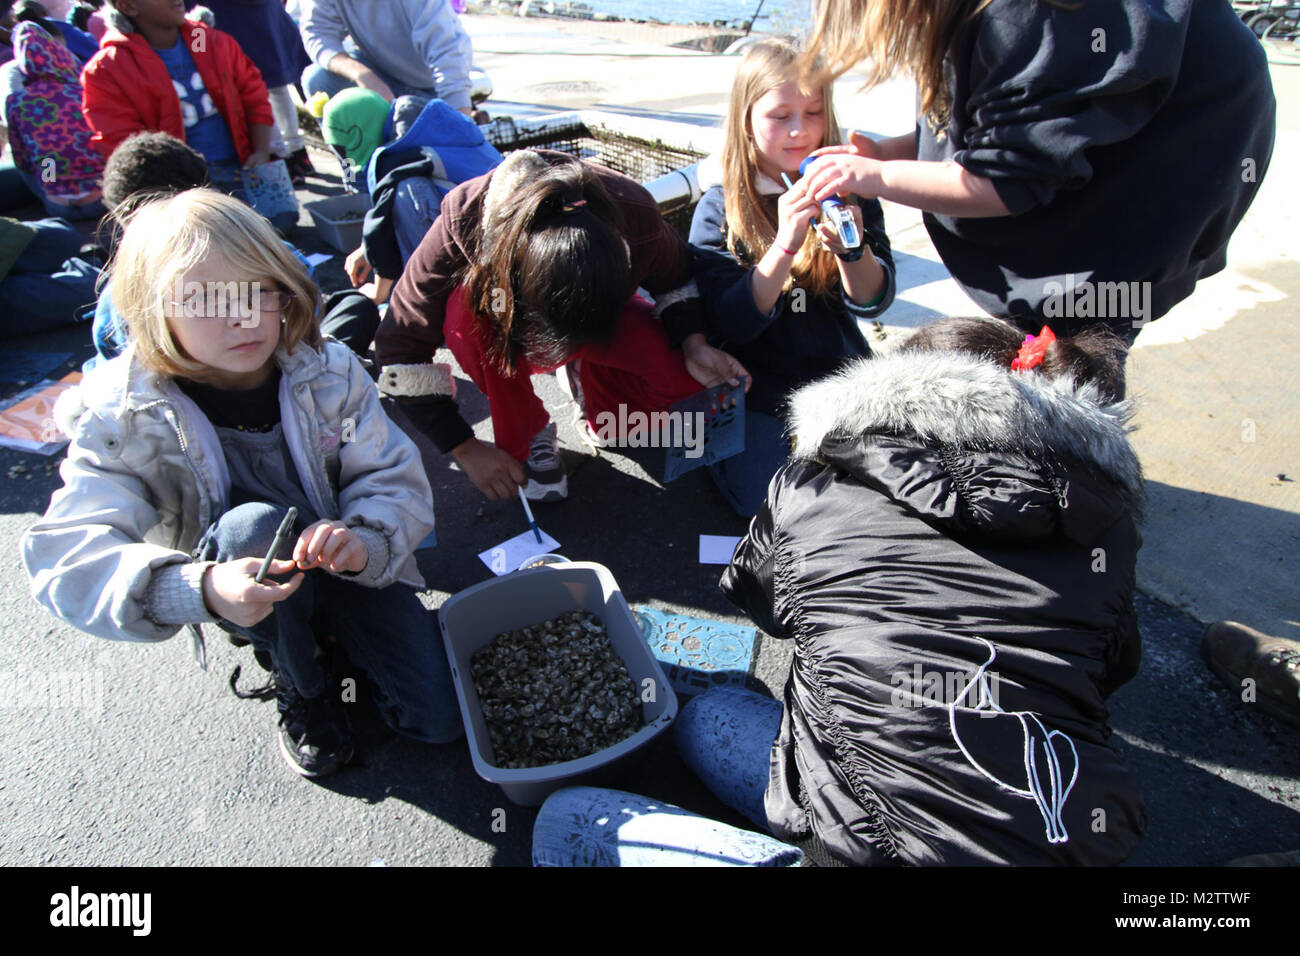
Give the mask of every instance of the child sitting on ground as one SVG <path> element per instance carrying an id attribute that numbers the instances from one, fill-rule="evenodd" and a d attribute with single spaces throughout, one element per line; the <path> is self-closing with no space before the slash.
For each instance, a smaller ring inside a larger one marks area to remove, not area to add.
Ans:
<path id="1" fill-rule="evenodd" d="M 6 100 L 5 115 L 14 162 L 31 191 L 42 201 L 48 215 L 70 219 L 99 219 L 104 213 L 100 185 L 105 159 L 90 145 L 91 133 L 80 110 L 82 88 L 79 79 L 81 67 L 69 49 L 37 23 L 24 21 L 13 31 L 16 67 L 23 76 L 23 86 Z"/>
<path id="2" fill-rule="evenodd" d="M 446 742 L 462 733 L 448 665 L 431 613 L 421 604 L 413 549 L 432 527 L 431 493 L 418 450 L 384 412 L 374 384 L 351 351 L 318 335 L 316 287 L 263 219 L 235 198 L 201 188 L 142 206 L 131 216 L 111 268 L 113 296 L 130 328 L 132 348 L 91 372 L 55 411 L 72 444 L 47 513 L 23 536 L 22 551 L 35 598 L 61 619 L 97 637 L 158 642 L 191 624 L 202 652 L 201 623 L 214 623 L 247 639 L 273 662 L 280 717 L 280 749 L 294 771 L 320 777 L 343 766 L 354 753 L 349 721 L 316 654 L 321 621 L 351 660 L 377 684 L 379 708 L 392 728 L 423 741 Z M 271 575 L 290 579 L 258 581 L 258 571 L 290 506 L 299 510 L 291 535 L 269 566 Z"/>
<path id="3" fill-rule="evenodd" d="M 104 36 L 100 51 L 83 71 L 83 112 L 94 134 L 93 143 L 106 159 L 128 135 L 141 130 L 163 131 L 184 140 L 204 156 L 213 185 L 230 193 L 241 189 L 241 171 L 268 162 L 273 116 L 266 88 L 257 69 L 230 35 L 185 18 L 183 7 L 168 0 L 114 0 L 111 18 L 113 28 Z"/>

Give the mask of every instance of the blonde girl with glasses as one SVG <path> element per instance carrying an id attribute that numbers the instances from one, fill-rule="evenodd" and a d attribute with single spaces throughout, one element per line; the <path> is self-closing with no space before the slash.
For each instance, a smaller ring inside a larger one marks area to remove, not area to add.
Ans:
<path id="1" fill-rule="evenodd" d="M 415 593 L 423 586 L 412 552 L 433 527 L 432 494 L 416 447 L 386 416 L 371 378 L 348 348 L 318 332 L 318 288 L 264 220 L 237 199 L 197 188 L 145 205 L 131 214 L 111 271 L 111 295 L 129 327 L 131 345 L 122 355 L 96 368 L 57 407 L 59 425 L 71 439 L 61 487 L 23 541 L 24 558 L 36 600 L 72 626 L 110 640 L 161 641 L 190 624 L 202 657 L 202 624 L 212 623 L 245 639 L 272 666 L 280 716 L 279 749 L 294 771 L 316 778 L 338 769 L 353 756 L 352 734 L 338 688 L 318 659 L 318 638 L 330 635 L 375 688 L 380 709 L 393 728 L 427 742 L 446 742 L 461 734 L 448 667 L 431 617 Z M 291 507 L 298 515 L 261 581 L 259 571 Z"/>

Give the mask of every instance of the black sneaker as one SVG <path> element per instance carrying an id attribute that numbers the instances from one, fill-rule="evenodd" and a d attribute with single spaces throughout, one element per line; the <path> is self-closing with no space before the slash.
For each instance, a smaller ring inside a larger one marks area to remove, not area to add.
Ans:
<path id="1" fill-rule="evenodd" d="M 275 680 L 275 690 L 280 717 L 278 735 L 282 754 L 293 770 L 301 775 L 313 778 L 326 776 L 346 765 L 354 755 L 353 737 L 346 713 L 330 692 L 316 698 L 304 698 L 277 674 Z"/>
<path id="2" fill-rule="evenodd" d="M 567 498 L 567 475 L 557 449 L 556 429 L 553 423 L 543 428 L 530 442 L 529 454 L 523 465 L 527 482 L 523 492 L 528 499 L 541 502 L 561 501 Z"/>

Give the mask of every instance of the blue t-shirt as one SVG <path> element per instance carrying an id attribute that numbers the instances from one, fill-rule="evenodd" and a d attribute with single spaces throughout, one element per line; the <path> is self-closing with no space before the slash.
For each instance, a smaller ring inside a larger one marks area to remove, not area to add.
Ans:
<path id="1" fill-rule="evenodd" d="M 174 89 L 179 99 L 186 142 L 202 155 L 209 164 L 238 162 L 238 155 L 225 119 L 219 113 L 205 87 L 187 46 L 179 37 L 172 49 L 154 49 L 163 62 L 172 80 Z"/>

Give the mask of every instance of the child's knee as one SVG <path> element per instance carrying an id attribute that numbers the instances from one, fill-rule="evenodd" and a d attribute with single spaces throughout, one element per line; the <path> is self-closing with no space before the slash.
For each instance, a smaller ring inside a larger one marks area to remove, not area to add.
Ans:
<path id="1" fill-rule="evenodd" d="M 280 506 L 262 502 L 249 502 L 228 510 L 218 519 L 213 537 L 217 551 L 215 559 L 221 561 L 263 555 L 270 546 L 288 509 Z M 286 543 L 285 548 L 291 548 L 291 543 Z"/>
<path id="2" fill-rule="evenodd" d="M 682 708 L 674 725 L 675 742 L 680 753 L 685 757 L 698 751 L 704 740 L 714 746 L 721 737 L 738 737 L 756 721 L 764 726 L 760 732 L 765 733 L 768 723 L 773 727 L 773 739 L 780 720 L 781 703 L 745 689 L 732 687 L 716 687 L 692 699 Z"/>

